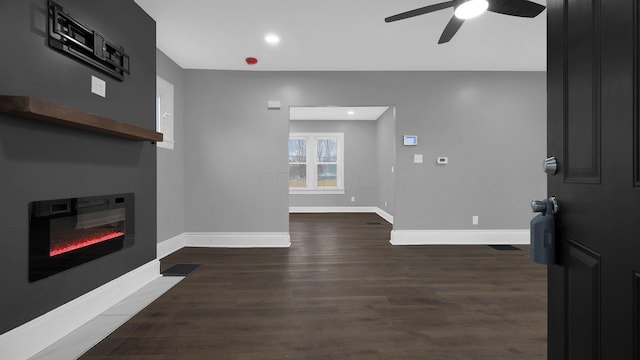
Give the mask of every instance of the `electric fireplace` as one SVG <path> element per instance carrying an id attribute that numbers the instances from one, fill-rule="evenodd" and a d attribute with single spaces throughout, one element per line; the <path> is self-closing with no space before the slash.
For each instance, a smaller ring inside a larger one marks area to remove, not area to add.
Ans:
<path id="1" fill-rule="evenodd" d="M 122 194 L 29 202 L 30 223 L 29 228 L 29 280 L 33 282 L 114 252 L 133 244 L 134 234 L 134 193 Z"/>

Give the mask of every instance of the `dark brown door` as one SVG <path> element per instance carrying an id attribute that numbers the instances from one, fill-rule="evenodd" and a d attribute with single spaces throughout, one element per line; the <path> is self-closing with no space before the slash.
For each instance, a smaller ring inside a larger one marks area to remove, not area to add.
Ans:
<path id="1" fill-rule="evenodd" d="M 639 342 L 640 316 L 640 175 L 638 97 L 638 0 L 548 0 L 548 153 L 558 159 L 559 172 L 548 177 L 548 196 L 556 196 L 559 204 L 557 236 L 558 265 L 549 266 L 549 360 L 640 360 Z"/>

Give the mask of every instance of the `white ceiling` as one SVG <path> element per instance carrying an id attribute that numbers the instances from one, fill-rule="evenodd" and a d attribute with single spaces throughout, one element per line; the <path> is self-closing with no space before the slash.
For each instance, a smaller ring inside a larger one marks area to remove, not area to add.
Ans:
<path id="1" fill-rule="evenodd" d="M 290 120 L 364 120 L 375 121 L 390 107 L 386 106 L 308 106 L 303 107 L 299 106 L 290 106 Z"/>
<path id="2" fill-rule="evenodd" d="M 534 19 L 520 18 L 487 12 L 478 18 L 466 21 L 451 42 L 441 45 L 436 45 L 441 33 L 454 12 L 451 8 L 393 23 L 385 23 L 383 18 L 405 11 L 441 2 L 441 0 L 268 0 L 134 0 L 157 21 L 157 47 L 185 69 L 266 70 L 334 70 L 347 71 L 370 70 L 507 70 L 546 71 L 546 11 Z M 278 46 L 266 45 L 263 37 L 270 32 L 279 34 L 282 40 Z M 250 56 L 258 58 L 258 65 L 249 66 L 243 60 Z M 532 0 L 545 5 L 544 0 Z"/>

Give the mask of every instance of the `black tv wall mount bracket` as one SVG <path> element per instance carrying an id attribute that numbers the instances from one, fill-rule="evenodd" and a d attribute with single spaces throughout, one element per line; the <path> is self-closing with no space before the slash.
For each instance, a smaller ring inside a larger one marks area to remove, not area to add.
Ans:
<path id="1" fill-rule="evenodd" d="M 52 0 L 48 0 L 48 42 L 49 46 L 69 56 L 86 63 L 119 80 L 124 80 L 125 73 L 130 74 L 129 66 L 130 60 L 123 47 L 108 40 L 101 34 L 73 16 L 61 6 Z"/>

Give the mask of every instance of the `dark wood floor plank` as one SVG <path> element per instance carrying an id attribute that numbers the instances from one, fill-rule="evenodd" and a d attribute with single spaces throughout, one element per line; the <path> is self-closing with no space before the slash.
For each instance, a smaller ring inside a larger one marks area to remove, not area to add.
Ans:
<path id="1" fill-rule="evenodd" d="M 288 249 L 219 249 L 185 248 L 161 260 L 163 269 L 178 263 L 199 263 L 201 267 L 84 355 L 82 359 L 414 359 L 536 360 L 546 358 L 546 268 L 530 263 L 528 246 L 522 251 L 497 251 L 485 246 L 392 246 L 388 243 L 391 226 L 375 214 L 292 214 L 290 220 L 292 247 Z M 372 226 L 367 222 L 382 222 Z"/>

